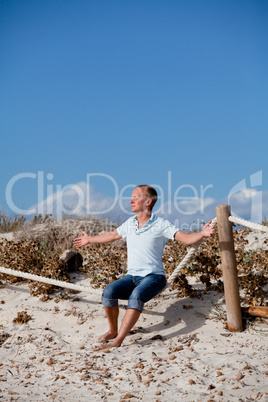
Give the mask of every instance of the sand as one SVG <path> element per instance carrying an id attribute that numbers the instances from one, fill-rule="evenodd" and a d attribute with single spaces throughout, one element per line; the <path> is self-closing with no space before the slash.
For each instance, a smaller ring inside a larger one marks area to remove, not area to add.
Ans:
<path id="1" fill-rule="evenodd" d="M 205 291 L 201 283 L 191 283 L 202 291 L 202 298 L 177 298 L 176 291 L 166 291 L 157 298 L 147 303 L 139 321 L 120 348 L 114 348 L 107 351 L 94 351 L 98 336 L 106 331 L 107 325 L 99 295 L 80 292 L 58 300 L 54 298 L 45 302 L 31 296 L 27 283 L 4 284 L 0 291 L 0 309 L 1 313 L 0 334 L 0 398 L 4 401 L 14 400 L 21 401 L 44 401 L 48 400 L 65 401 L 118 401 L 122 400 L 143 401 L 268 401 L 268 328 L 266 319 L 248 322 L 244 332 L 232 333 L 225 328 L 226 313 L 223 294 L 211 291 Z M 81 274 L 73 274 L 72 281 L 86 286 L 90 285 L 90 279 Z M 30 321 L 21 324 L 13 322 L 19 312 L 25 311 Z M 126 305 L 123 301 L 120 305 L 120 321 L 125 311 Z"/>

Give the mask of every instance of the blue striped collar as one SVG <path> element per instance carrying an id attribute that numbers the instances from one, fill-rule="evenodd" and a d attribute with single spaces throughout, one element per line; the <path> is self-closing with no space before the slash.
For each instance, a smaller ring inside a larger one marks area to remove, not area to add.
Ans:
<path id="1" fill-rule="evenodd" d="M 138 227 L 138 223 L 137 216 L 135 216 L 133 217 L 133 221 L 136 233 L 142 233 L 150 228 L 152 224 L 157 218 L 157 216 L 152 213 L 151 216 L 147 222 L 140 228 Z"/>

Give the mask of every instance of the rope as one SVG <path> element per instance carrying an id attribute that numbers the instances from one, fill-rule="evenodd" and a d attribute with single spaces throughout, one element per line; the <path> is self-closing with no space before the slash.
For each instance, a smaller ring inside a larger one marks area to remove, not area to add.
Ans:
<path id="1" fill-rule="evenodd" d="M 40 276 L 6 268 L 0 266 L 0 273 L 16 276 L 32 280 L 49 284 L 65 288 L 92 293 L 99 294 L 101 293 L 101 290 L 83 286 L 79 285 L 72 284 L 67 282 L 56 280 Z M 167 289 L 178 275 L 181 270 L 190 262 L 194 255 L 196 251 L 203 242 L 204 238 L 201 241 L 193 245 L 171 275 L 169 277 L 167 281 L 167 285 L 165 289 Z M 268 227 L 258 224 L 242 219 L 231 216 L 229 216 L 229 220 L 234 223 L 249 227 L 249 228 L 265 232 L 268 232 Z M 214 218 L 211 223 L 212 226 L 217 222 L 217 218 Z"/>
<path id="2" fill-rule="evenodd" d="M 203 242 L 203 240 L 200 241 L 200 242 L 193 245 L 186 255 L 178 265 L 174 271 L 169 277 L 167 282 L 167 286 L 170 286 L 173 281 L 178 276 L 180 271 L 190 262 L 194 255 L 196 251 Z M 266 232 L 268 232 L 268 227 L 263 225 L 257 224 L 240 218 L 232 217 L 234 216 L 229 216 L 229 220 L 234 223 L 240 224 L 241 225 L 246 226 L 252 229 L 261 231 Z M 211 223 L 211 225 L 217 224 L 216 223 L 218 218 L 214 218 Z"/>
<path id="3" fill-rule="evenodd" d="M 171 275 L 169 277 L 167 281 L 167 285 L 169 286 L 179 274 L 180 271 L 190 262 L 199 246 L 201 245 L 202 241 L 201 242 L 194 244 L 189 250 L 186 255 L 178 265 Z"/>
<path id="4" fill-rule="evenodd" d="M 178 265 L 171 275 L 169 277 L 167 281 L 167 285 L 165 289 L 167 288 L 168 285 L 169 287 L 174 280 L 179 274 L 180 271 L 190 262 L 198 248 L 202 244 L 204 239 L 202 239 L 202 240 L 192 246 L 189 250 L 186 255 Z M 215 217 L 211 222 L 211 226 L 215 224 L 217 222 L 217 218 Z"/>
<path id="5" fill-rule="evenodd" d="M 258 230 L 263 232 L 267 232 L 268 234 L 268 227 L 263 225 L 254 223 L 243 219 L 232 216 L 229 216 L 229 221 L 248 227 L 254 230 Z"/>
<path id="6" fill-rule="evenodd" d="M 75 290 L 88 292 L 98 294 L 102 293 L 101 292 L 101 290 L 79 285 L 77 285 L 62 281 L 48 278 L 15 270 L 10 269 L 6 268 L 0 266 L 0 272 L 6 274 L 20 277 L 32 280 L 49 284 L 61 287 Z"/>

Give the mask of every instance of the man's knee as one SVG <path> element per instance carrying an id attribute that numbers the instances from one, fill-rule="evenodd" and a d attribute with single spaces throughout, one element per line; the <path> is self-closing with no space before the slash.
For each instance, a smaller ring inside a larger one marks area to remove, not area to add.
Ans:
<path id="1" fill-rule="evenodd" d="M 142 301 L 142 296 L 139 288 L 138 287 L 134 289 L 129 299 L 128 304 L 128 308 L 131 308 L 139 310 L 141 312 L 143 311 L 144 303 L 143 299 Z"/>
<path id="2" fill-rule="evenodd" d="M 118 305 L 118 300 L 114 294 L 114 289 L 111 283 L 104 288 L 102 295 L 102 304 L 106 307 L 114 307 Z"/>
<path id="3" fill-rule="evenodd" d="M 113 299 L 114 297 L 114 292 L 112 284 L 113 283 L 109 284 L 103 289 L 103 291 L 102 296 L 108 299 Z"/>
<path id="4" fill-rule="evenodd" d="M 130 309 L 135 309 L 140 311 L 140 314 L 143 310 L 144 304 L 144 302 L 143 302 L 139 299 L 135 298 L 131 296 L 129 299 L 127 308 Z"/>

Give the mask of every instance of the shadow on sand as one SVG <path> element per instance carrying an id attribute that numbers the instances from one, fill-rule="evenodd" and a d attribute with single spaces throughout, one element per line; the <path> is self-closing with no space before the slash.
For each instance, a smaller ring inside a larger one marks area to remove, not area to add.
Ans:
<path id="1" fill-rule="evenodd" d="M 170 339 L 179 336 L 187 335 L 196 331 L 204 326 L 206 321 L 211 314 L 217 319 L 217 314 L 223 314 L 223 310 L 221 307 L 222 299 L 219 304 L 219 300 L 223 297 L 222 293 L 204 291 L 204 292 L 200 298 L 185 298 L 177 300 L 169 305 L 164 313 L 158 312 L 153 310 L 144 309 L 144 313 L 148 316 L 148 321 L 152 315 L 155 321 L 155 316 L 163 317 L 160 322 L 155 323 L 149 326 L 144 332 L 150 333 L 155 335 L 155 333 L 164 340 Z M 161 299 L 159 301 L 161 304 Z M 143 343 L 143 341 L 138 343 Z"/>

